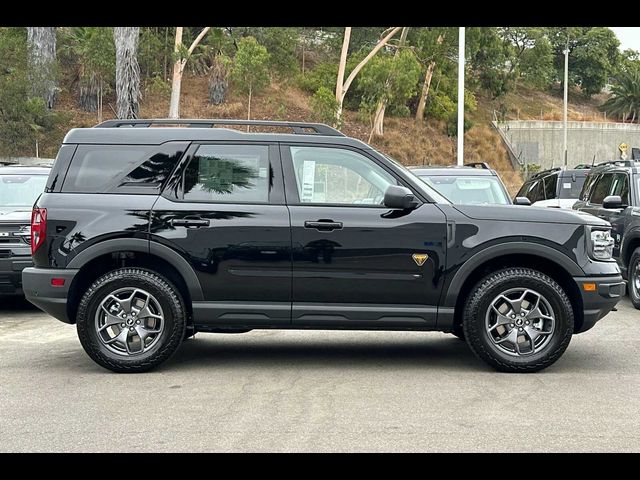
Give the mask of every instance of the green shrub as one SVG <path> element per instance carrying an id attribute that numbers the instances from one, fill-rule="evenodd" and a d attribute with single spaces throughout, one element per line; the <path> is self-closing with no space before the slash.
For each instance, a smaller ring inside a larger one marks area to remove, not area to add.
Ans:
<path id="1" fill-rule="evenodd" d="M 334 123 L 337 115 L 338 103 L 335 98 L 334 92 L 325 87 L 320 87 L 314 94 L 311 100 L 311 104 L 314 115 L 317 121 L 330 124 Z"/>

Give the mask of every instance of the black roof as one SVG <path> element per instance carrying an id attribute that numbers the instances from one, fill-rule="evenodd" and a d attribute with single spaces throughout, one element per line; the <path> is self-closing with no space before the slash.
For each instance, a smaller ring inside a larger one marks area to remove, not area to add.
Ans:
<path id="1" fill-rule="evenodd" d="M 31 175 L 48 175 L 51 169 L 51 167 L 40 165 L 12 165 L 8 166 L 0 166 L 0 175 L 24 175 L 26 174 Z"/>
<path id="2" fill-rule="evenodd" d="M 229 120 L 189 119 L 142 119 L 138 120 L 107 121 L 93 128 L 78 128 L 69 130 L 62 143 L 79 144 L 108 144 L 157 145 L 171 141 L 267 141 L 338 144 L 363 148 L 372 148 L 362 142 L 345 136 L 338 131 L 326 125 L 302 122 Z M 248 133 L 228 128 L 218 128 L 217 125 L 251 125 L 255 127 L 277 127 L 290 129 L 294 133 Z M 153 128 L 162 125 L 179 125 L 185 127 L 167 126 Z"/>
<path id="3" fill-rule="evenodd" d="M 614 161 L 602 162 L 597 164 L 590 170 L 591 172 L 614 171 L 623 171 L 625 172 L 630 171 L 633 173 L 640 173 L 640 162 L 629 160 L 624 161 L 622 160 L 612 160 Z"/>
<path id="4" fill-rule="evenodd" d="M 550 175 L 558 173 L 560 177 L 574 176 L 587 176 L 591 169 L 589 168 L 582 168 L 568 169 L 564 170 L 560 167 L 554 167 L 556 168 L 545 170 L 540 171 L 530 176 L 529 180 L 538 179 L 543 178 Z"/>
<path id="5" fill-rule="evenodd" d="M 480 168 L 476 168 L 468 166 L 437 166 L 433 167 L 411 166 L 413 167 L 408 167 L 414 175 L 421 176 L 454 176 L 458 175 L 471 176 L 497 176 L 497 173 L 492 169 Z"/>

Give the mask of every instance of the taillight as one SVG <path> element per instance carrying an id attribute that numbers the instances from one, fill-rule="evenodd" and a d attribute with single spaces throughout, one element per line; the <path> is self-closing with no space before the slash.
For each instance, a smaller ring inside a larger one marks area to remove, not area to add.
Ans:
<path id="1" fill-rule="evenodd" d="M 46 208 L 40 208 L 34 207 L 32 211 L 31 222 L 31 251 L 32 256 L 44 242 L 46 237 L 46 228 L 47 212 Z"/>

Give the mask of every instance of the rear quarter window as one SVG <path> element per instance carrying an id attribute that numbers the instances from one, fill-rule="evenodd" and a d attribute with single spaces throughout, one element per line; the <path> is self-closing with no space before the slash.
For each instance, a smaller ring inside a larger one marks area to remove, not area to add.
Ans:
<path id="1" fill-rule="evenodd" d="M 157 194 L 160 190 L 188 145 L 186 142 L 170 142 L 160 146 L 156 145 L 79 145 L 72 160 L 63 184 L 62 191 L 70 193 L 138 193 Z"/>

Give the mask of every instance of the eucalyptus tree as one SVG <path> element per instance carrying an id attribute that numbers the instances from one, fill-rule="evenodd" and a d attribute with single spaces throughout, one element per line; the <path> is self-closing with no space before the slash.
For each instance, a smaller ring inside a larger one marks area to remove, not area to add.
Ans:
<path id="1" fill-rule="evenodd" d="M 48 108 L 53 108 L 56 98 L 57 91 L 55 63 L 56 64 L 56 27 L 27 27 L 27 37 L 29 65 L 30 69 L 29 73 L 33 94 L 43 98 Z"/>
<path id="2" fill-rule="evenodd" d="M 137 118 L 139 113 L 140 87 L 140 70 L 137 58 L 137 54 L 139 38 L 139 27 L 114 27 L 114 39 L 116 50 L 116 74 L 117 114 L 118 118 Z"/>

